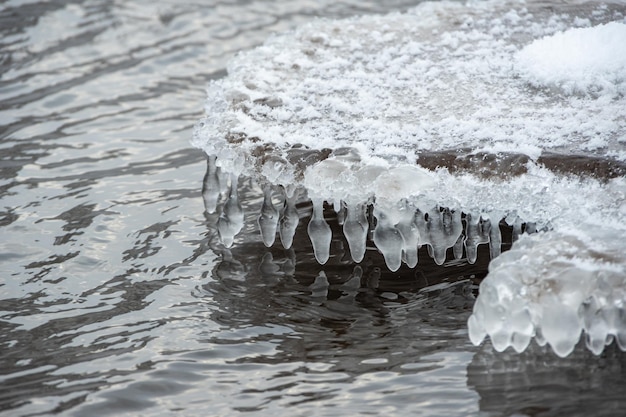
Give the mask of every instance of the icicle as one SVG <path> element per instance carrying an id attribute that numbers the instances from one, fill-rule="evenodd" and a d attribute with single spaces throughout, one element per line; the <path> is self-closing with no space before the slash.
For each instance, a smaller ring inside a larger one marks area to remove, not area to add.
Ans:
<path id="1" fill-rule="evenodd" d="M 491 224 L 489 236 L 490 259 L 494 259 L 501 254 L 501 250 L 502 240 L 500 228 L 498 223 L 496 222 Z"/>
<path id="2" fill-rule="evenodd" d="M 211 214 L 215 213 L 221 190 L 220 181 L 220 168 L 216 166 L 216 156 L 212 155 L 207 158 L 207 170 L 203 180 L 203 185 L 202 194 L 206 212 Z"/>
<path id="3" fill-rule="evenodd" d="M 342 201 L 339 199 L 334 199 L 332 204 L 335 212 L 338 213 L 341 211 L 342 207 Z"/>
<path id="4" fill-rule="evenodd" d="M 221 167 L 217 167 L 217 176 L 221 195 L 225 196 L 228 195 L 230 190 L 229 181 L 232 175 L 222 169 Z"/>
<path id="5" fill-rule="evenodd" d="M 236 234 L 240 232 L 243 227 L 244 213 L 238 199 L 238 179 L 236 175 L 231 175 L 231 185 L 229 195 L 226 201 L 222 212 L 218 220 L 217 225 L 218 230 L 222 243 L 229 249 L 232 245 Z"/>
<path id="6" fill-rule="evenodd" d="M 290 199 L 296 196 L 297 186 L 294 184 L 289 184 L 284 187 L 285 194 L 288 199 Z"/>
<path id="7" fill-rule="evenodd" d="M 332 237 L 332 233 L 330 227 L 326 222 L 323 215 L 323 200 L 313 200 L 313 212 L 307 229 L 309 237 L 313 245 L 315 257 L 319 263 L 323 265 L 328 261 L 330 252 L 330 245 Z"/>
<path id="8" fill-rule="evenodd" d="M 356 205 L 346 207 L 346 218 L 343 227 L 343 232 L 349 246 L 352 259 L 357 263 L 362 261 L 366 250 L 366 242 L 369 224 L 366 214 L 366 206 L 363 204 L 354 204 Z"/>
<path id="9" fill-rule="evenodd" d="M 462 233 L 458 238 L 456 242 L 453 247 L 453 251 L 454 257 L 456 260 L 460 260 L 463 256 L 463 251 L 464 237 Z"/>
<path id="10" fill-rule="evenodd" d="M 420 243 L 429 245 L 429 254 L 434 260 L 437 265 L 442 265 L 446 259 L 447 250 L 455 245 L 462 232 L 462 228 L 461 215 L 460 211 L 452 211 L 448 208 L 442 209 L 435 207 L 427 213 L 427 217 L 418 210 L 415 216 L 415 223 L 420 232 L 422 239 Z"/>
<path id="11" fill-rule="evenodd" d="M 489 219 L 485 219 L 481 216 L 468 213 L 466 216 L 466 231 L 465 248 L 468 262 L 471 264 L 475 264 L 477 257 L 477 246 L 480 244 L 489 242 L 491 223 Z"/>
<path id="12" fill-rule="evenodd" d="M 263 241 L 266 247 L 271 247 L 274 243 L 278 225 L 279 213 L 272 201 L 272 195 L 271 186 L 267 185 L 264 190 L 264 198 L 260 214 L 258 220 L 260 230 Z"/>
<path id="13" fill-rule="evenodd" d="M 299 217 L 298 212 L 295 206 L 295 203 L 297 196 L 293 191 L 290 197 L 289 193 L 286 196 L 285 205 L 283 208 L 279 222 L 279 233 L 282 245 L 286 249 L 291 248 L 296 229 L 299 222 Z"/>
<path id="14" fill-rule="evenodd" d="M 411 268 L 415 267 L 418 262 L 418 248 L 420 236 L 419 230 L 414 221 L 416 211 L 414 206 L 405 203 L 399 212 L 399 220 L 396 226 L 403 239 L 402 260 Z"/>
<path id="15" fill-rule="evenodd" d="M 373 240 L 376 246 L 383 255 L 388 268 L 393 272 L 397 271 L 400 268 L 402 259 L 402 251 L 404 243 L 402 236 L 398 229 L 393 225 L 385 213 L 380 208 L 376 207 L 374 210 L 374 215 L 378 221 L 373 233 Z"/>
<path id="16" fill-rule="evenodd" d="M 536 223 L 534 222 L 528 222 L 525 224 L 524 233 L 531 234 L 536 233 L 537 231 Z"/>
<path id="17" fill-rule="evenodd" d="M 339 211 L 337 211 L 337 223 L 341 226 L 343 226 L 344 223 L 346 218 L 346 205 L 342 200 L 341 203 Z"/>
<path id="18" fill-rule="evenodd" d="M 512 225 L 513 228 L 512 233 L 512 242 L 513 242 L 517 241 L 522 233 L 522 222 L 518 215 L 516 217 Z"/>

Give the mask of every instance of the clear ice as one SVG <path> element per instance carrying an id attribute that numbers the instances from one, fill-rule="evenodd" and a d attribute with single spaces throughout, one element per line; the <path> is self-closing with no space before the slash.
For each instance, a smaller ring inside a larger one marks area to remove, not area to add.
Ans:
<path id="1" fill-rule="evenodd" d="M 226 176 L 216 164 L 217 159 L 214 155 L 207 158 L 207 170 L 203 182 L 203 192 L 202 192 L 205 208 L 207 213 L 211 214 L 215 213 L 219 202 L 221 198 L 228 190 Z"/>
<path id="2" fill-rule="evenodd" d="M 377 223 L 373 233 L 373 240 L 377 248 L 383 255 L 388 268 L 392 271 L 397 271 L 401 266 L 404 241 L 401 233 L 385 211 L 378 208 L 373 210 Z"/>
<path id="3" fill-rule="evenodd" d="M 260 215 L 259 214 L 258 221 L 259 229 L 265 246 L 270 247 L 274 244 L 278 227 L 279 217 L 279 213 L 272 200 L 272 193 L 271 186 L 266 186 L 264 192 L 264 197 Z"/>
<path id="4" fill-rule="evenodd" d="M 539 0 L 427 1 L 406 13 L 312 22 L 291 32 L 274 36 L 258 48 L 238 54 L 228 68 L 228 76 L 210 83 L 205 118 L 196 126 L 192 143 L 210 155 L 203 188 L 206 212 L 218 214 L 218 231 L 225 246 L 231 246 L 244 223 L 236 188 L 239 175 L 265 184 L 263 204 L 257 218 L 263 244 L 274 246 L 277 232 L 284 248 L 291 249 L 298 224 L 313 207 L 307 229 L 318 263 L 329 263 L 331 241 L 344 237 L 353 262 L 362 262 L 368 250 L 379 250 L 390 270 L 419 265 L 418 250 L 422 245 L 439 266 L 454 258 L 476 263 L 480 245 L 489 245 L 491 262 L 468 324 L 472 342 L 479 343 L 488 335 L 495 349 L 523 351 L 532 341 L 550 345 L 559 356 L 568 355 L 582 336 L 588 348 L 598 354 L 612 341 L 626 349 L 626 256 L 621 245 L 626 233 L 626 8 L 621 0 L 601 4 L 574 0 L 549 7 Z M 501 224 L 513 228 L 513 249 L 502 254 Z M 332 236 L 330 217 L 336 219 L 343 236 Z M 325 275 L 319 275 L 321 289 Z"/>
<path id="5" fill-rule="evenodd" d="M 459 210 L 452 211 L 447 208 L 440 209 L 441 208 L 437 207 L 425 213 L 416 212 L 416 223 L 423 237 L 423 243 L 428 244 L 429 253 L 438 265 L 442 265 L 446 258 L 447 249 L 454 247 L 462 233 L 463 227 L 461 221 L 461 214 Z M 473 263 L 476 258 L 470 258 L 468 251 L 468 262 Z M 465 242 L 472 237 L 469 233 L 464 240 Z M 458 248 L 455 255 L 458 258 Z"/>
<path id="6" fill-rule="evenodd" d="M 624 257 L 622 244 L 624 236 L 621 232 L 595 225 L 586 224 L 583 229 L 560 232 L 552 231 L 522 235 L 510 251 L 504 253 L 489 264 L 489 275 L 480 283 L 479 295 L 468 323 L 470 338 L 474 344 L 479 344 L 488 335 L 495 349 L 502 352 L 509 346 L 519 352 L 525 350 L 533 338 L 541 345 L 548 344 L 558 356 L 564 357 L 571 353 L 582 336 L 588 349 L 598 355 L 614 340 L 622 350 L 626 350 L 626 261 Z"/>
<path id="7" fill-rule="evenodd" d="M 361 262 L 365 254 L 366 248 L 366 240 L 369 228 L 369 222 L 366 214 L 367 206 L 364 204 L 355 204 L 346 207 L 346 212 L 345 217 L 343 220 L 343 233 L 347 241 L 352 259 L 356 262 Z"/>
<path id="8" fill-rule="evenodd" d="M 296 195 L 289 196 L 287 195 L 285 199 L 285 203 L 280 216 L 279 223 L 279 233 L 282 245 L 286 250 L 292 247 L 293 240 L 299 221 L 299 215 L 295 205 L 297 197 Z"/>
<path id="9" fill-rule="evenodd" d="M 468 263 L 475 263 L 478 244 L 489 244 L 492 257 L 499 255 L 501 242 L 499 225 L 492 227 L 488 219 L 470 214 L 463 215 L 460 210 L 435 206 L 427 210 L 418 208 L 405 199 L 393 205 L 386 202 L 365 201 L 360 203 L 349 204 L 339 200 L 326 201 L 329 207 L 325 209 L 325 201 L 321 199 L 309 199 L 302 196 L 307 194 L 297 190 L 292 193 L 283 190 L 281 197 L 283 207 L 279 210 L 275 205 L 272 187 L 266 184 L 263 189 L 263 199 L 257 219 L 261 239 L 267 248 L 274 246 L 277 232 L 285 249 L 291 248 L 300 219 L 306 212 L 299 213 L 296 204 L 301 203 L 311 206 L 311 215 L 307 227 L 307 233 L 311 241 L 316 259 L 322 265 L 329 260 L 332 237 L 331 228 L 325 217 L 334 214 L 346 240 L 352 261 L 359 263 L 364 259 L 369 239 L 383 256 L 388 269 L 396 272 L 403 263 L 412 268 L 418 264 L 418 249 L 425 245 L 436 264 L 441 265 L 445 262 L 452 247 L 455 260 L 463 258 L 465 247 Z M 242 230 L 244 213 L 238 197 L 237 187 L 239 181 L 237 176 L 231 175 L 229 185 L 224 179 L 217 181 L 215 159 L 210 157 L 203 190 L 203 196 L 207 212 L 215 212 L 219 214 L 217 225 L 220 238 L 226 247 L 231 247 L 235 236 Z"/>
<path id="10" fill-rule="evenodd" d="M 316 259 L 320 264 L 324 264 L 328 261 L 330 254 L 330 247 L 332 236 L 331 228 L 325 220 L 323 212 L 323 202 L 319 200 L 313 200 L 313 211 L 307 230 L 312 243 L 314 252 Z"/>
<path id="11" fill-rule="evenodd" d="M 229 193 L 221 213 L 217 222 L 217 227 L 221 240 L 225 247 L 230 248 L 233 244 L 235 236 L 240 232 L 243 227 L 244 221 L 244 213 L 238 197 L 238 177 L 234 175 L 231 175 L 231 181 Z"/>

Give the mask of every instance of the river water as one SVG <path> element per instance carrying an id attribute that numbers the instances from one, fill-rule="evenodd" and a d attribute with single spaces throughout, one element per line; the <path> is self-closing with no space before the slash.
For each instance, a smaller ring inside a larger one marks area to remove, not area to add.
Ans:
<path id="1" fill-rule="evenodd" d="M 273 32 L 287 30 L 319 16 L 334 18 L 407 9 L 416 1 L 305 1 L 127 1 L 105 0 L 48 1 L 10 0 L 0 4 L 0 409 L 5 416 L 62 415 L 222 416 L 239 415 L 357 415 L 494 416 L 621 415 L 626 406 L 626 355 L 611 344 L 599 358 L 580 346 L 565 360 L 534 344 L 522 354 L 494 352 L 488 341 L 476 348 L 468 340 L 467 325 L 479 281 L 486 274 L 486 248 L 475 265 L 452 261 L 439 268 L 422 252 L 418 269 L 389 273 L 374 249 L 358 267 L 335 253 L 336 262 L 321 267 L 315 261 L 306 233 L 298 231 L 293 250 L 265 249 L 255 223 L 263 195 L 257 185 L 247 179 L 241 183 L 240 196 L 247 214 L 244 230 L 230 251 L 219 244 L 215 215 L 205 214 L 202 195 L 206 156 L 189 145 L 194 123 L 202 116 L 207 82 L 225 75 L 226 62 L 238 51 L 258 45 Z"/>

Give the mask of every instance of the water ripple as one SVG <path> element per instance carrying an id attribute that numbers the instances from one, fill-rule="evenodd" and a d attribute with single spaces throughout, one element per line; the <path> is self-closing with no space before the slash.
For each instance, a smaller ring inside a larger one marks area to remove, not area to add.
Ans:
<path id="1" fill-rule="evenodd" d="M 339 414 L 442 415 L 525 411 L 522 400 L 532 385 L 548 388 L 551 378 L 531 366 L 547 354 L 527 352 L 520 362 L 470 346 L 465 329 L 475 286 L 486 265 L 452 267 L 433 276 L 426 268 L 389 277 L 375 265 L 382 261 L 373 254 L 358 268 L 342 260 L 343 241 L 335 239 L 333 261 L 323 269 L 315 261 L 308 240 L 297 237 L 292 251 L 264 248 L 255 221 L 263 197 L 256 184 L 244 183 L 241 191 L 247 210 L 245 228 L 236 250 L 220 246 L 215 226 L 218 216 L 205 214 L 200 188 L 206 165 L 204 155 L 188 146 L 193 124 L 201 117 L 207 82 L 224 76 L 227 61 L 239 50 L 257 46 L 273 32 L 286 30 L 320 16 L 339 17 L 404 9 L 418 1 L 296 0 L 266 1 L 147 1 L 76 0 L 68 1 L 8 0 L 0 5 L 0 397 L 0 415 L 234 415 L 335 415 Z M 586 398 L 610 396 L 612 404 L 623 404 L 614 392 L 623 386 L 623 356 L 609 355 L 602 359 L 603 367 L 585 367 L 593 357 L 554 365 L 555 374 L 594 378 Z M 534 409 L 549 407 L 555 392 L 533 402 Z M 512 397 L 509 409 L 493 398 Z M 595 373 L 617 387 L 611 392 Z"/>

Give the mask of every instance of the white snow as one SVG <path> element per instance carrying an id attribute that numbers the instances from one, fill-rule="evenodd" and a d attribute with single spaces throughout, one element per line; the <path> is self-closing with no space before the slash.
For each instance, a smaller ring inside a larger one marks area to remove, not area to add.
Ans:
<path id="1" fill-rule="evenodd" d="M 365 212 L 369 205 L 377 224 L 370 234 L 390 269 L 417 265 L 417 248 L 425 244 L 436 263 L 444 263 L 448 252 L 474 263 L 478 244 L 489 244 L 493 260 L 470 322 L 471 339 L 477 343 L 489 334 L 496 349 L 524 349 L 533 337 L 550 344 L 558 355 L 567 355 L 583 330 L 589 335 L 588 346 L 598 354 L 606 341 L 621 337 L 626 325 L 615 318 L 624 316 L 625 291 L 626 256 L 619 245 L 626 234 L 626 178 L 596 178 L 587 171 L 564 174 L 540 165 L 542 155 L 567 155 L 626 164 L 626 5 L 622 2 L 602 4 L 575 0 L 547 7 L 544 1 L 498 0 L 462 2 L 426 2 L 404 14 L 359 17 L 343 20 L 319 20 L 288 33 L 276 35 L 254 50 L 242 52 L 228 66 L 228 76 L 209 84 L 205 118 L 196 127 L 192 143 L 211 156 L 204 194 L 208 211 L 221 210 L 219 231 L 228 246 L 242 227 L 240 205 L 232 184 L 238 175 L 248 175 L 264 186 L 266 193 L 259 223 L 265 245 L 273 245 L 277 232 L 284 247 L 290 248 L 299 219 L 295 204 L 299 199 L 312 198 L 314 210 L 308 229 L 318 261 L 324 264 L 330 258 L 331 230 L 322 215 L 323 200 L 333 204 L 344 221 L 343 228 L 354 262 L 360 262 L 366 249 L 365 240 L 372 225 Z M 500 233 L 496 225 L 502 217 L 519 230 L 522 221 L 550 231 L 518 240 L 511 251 L 500 256 Z M 474 171 L 455 170 L 460 154 L 495 156 L 491 165 L 479 163 Z M 452 157 L 446 168 L 425 169 L 419 159 L 438 152 Z M 516 174 L 505 156 L 513 153 L 525 157 Z"/>
<path id="2" fill-rule="evenodd" d="M 523 48 L 517 55 L 517 68 L 521 76 L 533 85 L 540 87 L 558 87 L 566 94 L 581 93 L 591 93 L 614 96 L 626 94 L 626 23 L 612 22 L 594 27 L 570 29 L 535 41 Z"/>

